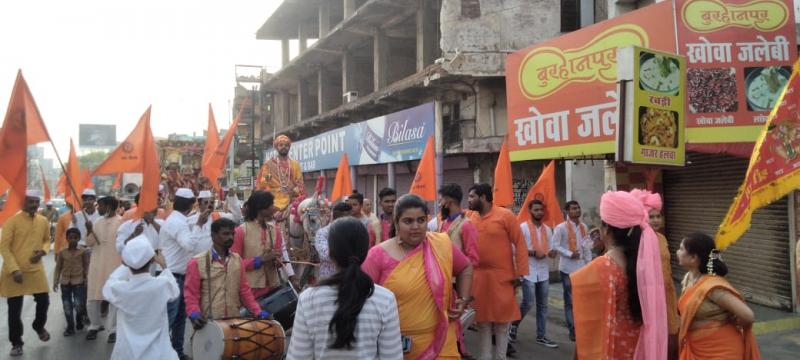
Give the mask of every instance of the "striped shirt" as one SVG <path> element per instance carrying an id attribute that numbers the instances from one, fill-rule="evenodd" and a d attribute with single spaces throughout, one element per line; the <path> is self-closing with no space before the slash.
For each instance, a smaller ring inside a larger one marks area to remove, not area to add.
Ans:
<path id="1" fill-rule="evenodd" d="M 313 287 L 302 292 L 299 298 L 287 358 L 300 360 L 321 359 L 331 360 L 342 359 L 403 359 L 397 304 L 393 293 L 387 289 L 376 284 L 373 295 L 368 298 L 358 316 L 355 334 L 356 341 L 352 345 L 352 349 L 330 349 L 336 335 L 328 331 L 330 321 L 337 308 L 337 290 L 331 286 Z"/>

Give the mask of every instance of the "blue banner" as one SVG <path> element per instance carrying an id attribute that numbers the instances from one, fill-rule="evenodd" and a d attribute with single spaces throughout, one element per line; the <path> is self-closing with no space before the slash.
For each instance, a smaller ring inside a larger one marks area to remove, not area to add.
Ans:
<path id="1" fill-rule="evenodd" d="M 422 105 L 329 131 L 313 137 L 293 142 L 290 151 L 290 157 L 298 161 L 305 172 L 337 168 L 342 154 L 347 153 L 351 165 L 366 165 L 405 161 L 420 159 L 428 138 L 434 134 L 434 103 L 428 103 Z M 265 150 L 265 159 L 275 156 L 273 148 Z"/>

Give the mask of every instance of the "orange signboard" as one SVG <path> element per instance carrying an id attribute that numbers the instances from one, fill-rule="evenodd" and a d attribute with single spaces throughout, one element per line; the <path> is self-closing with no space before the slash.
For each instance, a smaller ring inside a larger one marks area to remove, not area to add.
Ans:
<path id="1" fill-rule="evenodd" d="M 687 141 L 695 144 L 749 142 L 755 141 L 791 74 L 791 67 L 796 57 L 796 43 L 794 17 L 791 0 L 675 0 L 677 32 L 680 53 L 686 55 L 688 63 L 687 84 L 687 102 L 688 106 L 686 128 Z"/>
<path id="2" fill-rule="evenodd" d="M 571 157 L 615 152 L 615 139 L 617 120 L 618 97 L 616 87 L 617 75 L 616 60 L 617 48 L 632 45 L 674 53 L 676 49 L 675 39 L 667 29 L 674 29 L 673 9 L 671 2 L 662 2 L 559 37 L 509 55 L 506 64 L 506 79 L 508 99 L 508 123 L 510 156 L 512 161 L 535 159 Z"/>

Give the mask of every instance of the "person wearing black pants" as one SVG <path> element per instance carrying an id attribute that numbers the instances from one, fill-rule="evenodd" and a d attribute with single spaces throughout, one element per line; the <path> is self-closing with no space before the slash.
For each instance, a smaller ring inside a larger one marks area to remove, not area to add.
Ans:
<path id="1" fill-rule="evenodd" d="M 18 296 L 7 299 L 8 309 L 8 316 L 9 340 L 14 347 L 23 345 L 25 343 L 22 340 L 24 326 L 21 319 L 23 300 L 24 296 Z M 33 329 L 38 333 L 42 333 L 45 329 L 44 327 L 47 321 L 47 313 L 49 306 L 49 293 L 39 293 L 33 295 L 36 306 L 35 318 L 32 325 Z"/>

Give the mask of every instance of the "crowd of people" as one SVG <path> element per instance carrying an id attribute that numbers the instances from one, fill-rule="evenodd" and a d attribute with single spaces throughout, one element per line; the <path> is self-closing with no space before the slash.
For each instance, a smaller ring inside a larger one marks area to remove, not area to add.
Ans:
<path id="1" fill-rule="evenodd" d="M 661 196 L 643 190 L 607 192 L 599 204 L 602 223 L 595 228 L 583 223 L 580 203 L 571 200 L 562 206 L 568 219 L 553 229 L 543 222 L 546 208 L 561 205 L 534 200 L 522 206 L 531 219 L 520 223 L 510 210 L 493 204 L 493 190 L 490 184 L 476 184 L 466 191 L 456 184 L 443 184 L 438 190 L 437 214 L 431 214 L 429 204 L 416 195 L 384 188 L 376 201 L 380 214 L 373 214 L 363 195 L 357 192 L 330 205 L 332 221 L 316 231 L 312 240 L 318 256 L 314 281 L 303 282 L 295 275 L 290 243 L 284 226 L 295 198 L 305 191 L 282 182 L 292 180 L 293 163 L 279 158 L 259 175 L 264 184 L 277 179 L 277 184 L 253 191 L 241 207 L 233 200 L 216 201 L 214 192 L 179 188 L 172 194 L 164 193 L 157 208 L 120 210 L 120 200 L 87 189 L 82 195 L 80 208 L 66 213 L 57 220 L 52 291 L 60 291 L 66 323 L 65 337 L 87 328 L 85 338 L 90 341 L 107 331 L 107 342 L 115 343 L 112 359 L 184 359 L 185 325 L 199 332 L 216 320 L 246 316 L 266 320 L 273 316 L 259 302 L 274 289 L 289 286 L 300 294 L 291 328 L 291 338 L 286 355 L 290 359 L 506 359 L 519 339 L 520 321 L 535 308 L 535 342 L 548 349 L 560 346 L 546 335 L 551 260 L 557 257 L 569 340 L 575 342 L 577 359 L 730 359 L 759 359 L 758 349 L 750 329 L 755 317 L 740 295 L 724 278 L 727 270 L 712 238 L 696 232 L 683 239 L 677 254 L 670 254 L 661 229 Z M 32 295 L 37 306 L 33 327 L 42 342 L 51 339 L 46 327 L 50 288 L 41 259 L 50 252 L 49 220 L 37 213 L 41 194 L 28 190 L 23 210 L 3 224 L 0 254 L 3 258 L 0 296 L 7 298 L 10 356 L 23 355 L 22 297 Z M 678 297 L 669 264 L 672 256 L 688 271 Z M 470 326 L 478 330 L 478 354 L 468 354 L 462 334 Z M 220 211 L 221 204 L 235 203 L 236 210 Z M 287 175 L 266 176 L 264 171 Z M 285 145 L 278 154 L 289 153 Z"/>

